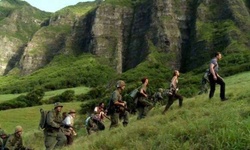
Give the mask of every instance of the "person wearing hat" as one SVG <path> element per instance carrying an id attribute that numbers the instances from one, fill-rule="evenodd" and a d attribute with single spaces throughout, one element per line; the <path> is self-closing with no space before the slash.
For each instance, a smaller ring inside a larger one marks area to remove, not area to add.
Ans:
<path id="1" fill-rule="evenodd" d="M 4 149 L 11 150 L 21 149 L 25 149 L 27 148 L 23 146 L 23 142 L 22 137 L 23 128 L 20 126 L 16 126 L 15 129 L 14 133 L 9 136 L 4 147 Z"/>
<path id="2" fill-rule="evenodd" d="M 65 129 L 64 132 L 67 138 L 67 145 L 71 145 L 73 142 L 73 136 L 76 136 L 77 135 L 73 128 L 74 123 L 74 119 L 76 116 L 76 111 L 73 109 L 71 109 L 68 114 L 66 118 L 64 119 L 62 123 L 63 123 Z"/>
<path id="3" fill-rule="evenodd" d="M 48 112 L 46 120 L 46 124 L 47 124 L 44 130 L 45 144 L 46 150 L 49 150 L 63 147 L 64 146 L 65 146 L 67 139 L 63 132 L 63 129 L 61 128 L 62 124 L 62 118 L 61 111 L 63 107 L 63 106 L 60 102 L 56 102 L 54 105 L 54 109 Z"/>
<path id="4" fill-rule="evenodd" d="M 113 127 L 117 127 L 118 125 L 119 116 L 121 118 L 123 118 L 123 126 L 126 126 L 128 123 L 128 111 L 124 108 L 126 108 L 126 102 L 124 101 L 122 101 L 122 97 L 121 93 L 125 88 L 125 82 L 121 80 L 118 80 L 116 84 L 116 90 L 112 93 L 111 98 L 109 102 L 109 107 L 110 107 L 109 111 L 110 111 L 109 113 L 111 117 L 109 118 L 111 119 L 110 130 Z"/>

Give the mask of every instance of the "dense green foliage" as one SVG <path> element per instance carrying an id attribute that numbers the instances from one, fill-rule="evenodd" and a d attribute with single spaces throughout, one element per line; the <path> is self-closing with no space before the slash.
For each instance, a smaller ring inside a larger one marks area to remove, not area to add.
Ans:
<path id="1" fill-rule="evenodd" d="M 46 91 L 81 86 L 83 85 L 89 87 L 94 87 L 98 85 L 105 84 L 114 77 L 115 71 L 111 68 L 107 66 L 101 65 L 95 57 L 90 55 L 84 55 L 79 57 L 71 56 L 59 56 L 55 58 L 48 66 L 37 71 L 29 75 L 21 77 L 1 77 L 0 80 L 2 80 L 1 88 L 0 93 L 19 93 L 28 92 L 32 90 L 37 87 L 42 88 Z"/>
<path id="2" fill-rule="evenodd" d="M 44 91 L 41 89 L 36 89 L 30 92 L 25 95 L 21 95 L 14 99 L 1 103 L 0 108 L 0 110 L 12 109 L 17 108 L 21 108 L 34 106 L 41 105 L 42 103 L 41 101 L 44 95 Z"/>

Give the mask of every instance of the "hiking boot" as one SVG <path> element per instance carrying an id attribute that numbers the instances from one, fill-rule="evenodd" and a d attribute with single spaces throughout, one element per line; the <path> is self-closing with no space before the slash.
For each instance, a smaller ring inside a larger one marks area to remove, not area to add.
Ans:
<path id="1" fill-rule="evenodd" d="M 129 124 L 127 122 L 123 122 L 123 126 L 125 127 Z"/>
<path id="2" fill-rule="evenodd" d="M 227 98 L 221 98 L 221 101 L 225 101 L 229 99 Z"/>

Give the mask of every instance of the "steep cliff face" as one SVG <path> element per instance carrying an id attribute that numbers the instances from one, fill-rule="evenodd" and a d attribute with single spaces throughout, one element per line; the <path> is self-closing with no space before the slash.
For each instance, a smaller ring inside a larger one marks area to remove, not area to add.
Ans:
<path id="1" fill-rule="evenodd" d="M 180 69 L 184 72 L 194 69 L 207 63 L 212 53 L 216 51 L 220 51 L 226 54 L 236 53 L 239 54 L 243 51 L 249 51 L 250 26 L 249 7 L 249 2 L 245 0 L 158 0 L 128 1 L 112 3 L 109 0 L 98 3 L 82 3 L 59 11 L 51 15 L 47 13 L 39 11 L 33 8 L 26 3 L 21 5 L 19 0 L 15 0 L 18 4 L 5 3 L 12 0 L 4 0 L 0 2 L 1 11 L 0 9 L 0 51 L 1 55 L 0 64 L 0 74 L 7 74 L 12 69 L 17 67 L 20 68 L 22 74 L 28 74 L 38 69 L 47 65 L 56 55 L 72 53 L 78 55 L 85 53 L 91 53 L 103 58 L 103 63 L 112 66 L 119 73 L 121 73 L 135 67 L 143 61 L 147 61 L 152 49 L 167 56 L 164 65 L 169 68 Z M 247 63 L 245 58 L 241 63 Z"/>
<path id="2" fill-rule="evenodd" d="M 31 39 L 33 35 L 39 27 L 41 23 L 47 15 L 47 13 L 39 11 L 39 15 L 37 15 L 38 11 L 37 9 L 32 7 L 25 2 L 15 1 L 2 0 L 0 3 L 0 19 L 1 17 L 0 24 L 0 55 L 1 53 L 0 66 L 1 64 L 0 74 L 3 75 L 7 74 L 12 68 L 19 66 L 19 62 L 22 55 L 27 42 Z"/>
<path id="3" fill-rule="evenodd" d="M 32 40 L 28 42 L 27 46 L 24 50 L 24 52 L 21 58 L 20 63 L 21 74 L 29 74 L 38 69 L 48 64 L 54 57 L 55 56 L 65 52 L 65 47 L 67 39 L 70 35 L 71 27 L 74 24 L 75 18 L 74 14 L 73 16 L 70 12 L 63 15 L 60 15 L 56 14 L 50 18 L 47 26 L 44 26 L 38 30 L 37 31 L 33 36 Z"/>
<path id="4" fill-rule="evenodd" d="M 124 60 L 124 55 L 126 47 L 132 19 L 133 14 L 133 10 L 129 8 L 123 7 L 116 7 L 109 5 L 102 5 L 97 9 L 96 14 L 96 18 L 94 19 L 92 31 L 94 37 L 92 43 L 93 41 L 93 47 L 92 52 L 97 55 L 107 58 L 111 60 L 111 65 L 115 67 L 118 73 L 122 73 L 123 66 Z"/>
<path id="5" fill-rule="evenodd" d="M 56 55 L 72 53 L 79 54 L 81 46 L 82 40 L 86 33 L 85 32 L 78 37 L 79 33 L 82 33 L 82 30 L 80 29 L 74 32 L 75 25 L 76 27 L 79 21 L 85 20 L 85 14 L 96 5 L 86 5 L 81 8 L 80 12 L 73 9 L 66 8 L 51 15 L 49 19 L 42 21 L 41 28 L 37 30 L 33 37 L 31 41 L 29 41 L 27 46 L 25 49 L 20 62 L 21 74 L 26 75 L 47 65 Z M 84 17 L 81 17 L 82 14 Z"/>
<path id="6" fill-rule="evenodd" d="M 200 1 L 196 0 L 191 2 L 190 9 L 191 7 L 190 15 L 191 19 L 190 22 L 191 26 L 189 28 L 190 33 L 189 39 L 190 37 L 189 47 L 187 47 L 188 53 L 185 53 L 185 57 L 182 62 L 182 69 L 187 71 L 195 68 L 202 65 L 202 64 L 207 63 L 210 58 L 212 53 L 219 51 L 228 56 L 233 53 L 236 55 L 237 54 L 244 51 L 249 51 L 249 40 L 247 40 L 249 37 L 249 26 L 250 20 L 249 13 L 245 4 L 242 0 L 219 0 L 221 1 L 213 0 L 206 0 Z M 247 61 L 245 60 L 242 62 L 237 62 L 238 64 L 242 63 Z"/>
<path id="7" fill-rule="evenodd" d="M 0 36 L 0 42 L 1 40 L 0 47 L 0 53 L 1 57 L 0 62 L 0 74 L 3 75 L 5 74 L 13 68 L 19 60 L 21 55 L 22 55 L 22 45 L 25 43 L 21 43 L 23 42 L 19 40 L 14 38 L 10 38 L 6 36 Z"/>
<path id="8" fill-rule="evenodd" d="M 164 0 L 160 0 L 158 1 L 148 1 L 134 7 L 128 7 L 116 6 L 108 4 L 101 4 L 95 11 L 95 13 L 90 14 L 85 18 L 79 21 L 74 28 L 74 35 L 79 40 L 74 40 L 75 44 L 80 43 L 80 48 L 85 52 L 90 52 L 101 57 L 107 58 L 109 64 L 116 68 L 117 72 L 120 73 L 134 67 L 146 59 L 149 53 L 149 42 L 152 42 L 154 46 L 159 47 L 158 51 L 161 52 L 172 53 L 174 57 L 169 61 L 172 67 L 177 68 L 180 66 L 180 46 L 181 38 L 177 17 L 174 13 L 172 6 L 172 1 Z"/>

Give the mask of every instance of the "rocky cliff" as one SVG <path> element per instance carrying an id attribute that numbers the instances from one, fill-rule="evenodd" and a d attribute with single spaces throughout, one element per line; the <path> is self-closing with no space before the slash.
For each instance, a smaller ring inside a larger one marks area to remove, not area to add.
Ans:
<path id="1" fill-rule="evenodd" d="M 249 2 L 245 0 L 141 0 L 121 0 L 114 3 L 110 0 L 97 3 L 80 3 L 74 6 L 65 8 L 53 14 L 50 14 L 37 10 L 26 3 L 15 0 L 1 0 L 0 7 L 5 9 L 0 9 L 0 42 L 1 62 L 0 74 L 7 74 L 15 68 L 18 68 L 22 74 L 29 74 L 38 69 L 47 65 L 56 55 L 68 53 L 78 55 L 86 53 L 90 53 L 102 57 L 106 60 L 104 63 L 112 66 L 120 73 L 135 67 L 143 61 L 147 61 L 149 56 L 153 49 L 160 53 L 168 55 L 165 61 L 165 67 L 180 69 L 185 72 L 198 67 L 206 63 L 210 59 L 210 55 L 216 51 L 221 51 L 226 54 L 239 54 L 243 51 L 249 51 L 250 24 L 249 9 Z M 242 64 L 247 63 L 245 59 Z"/>

